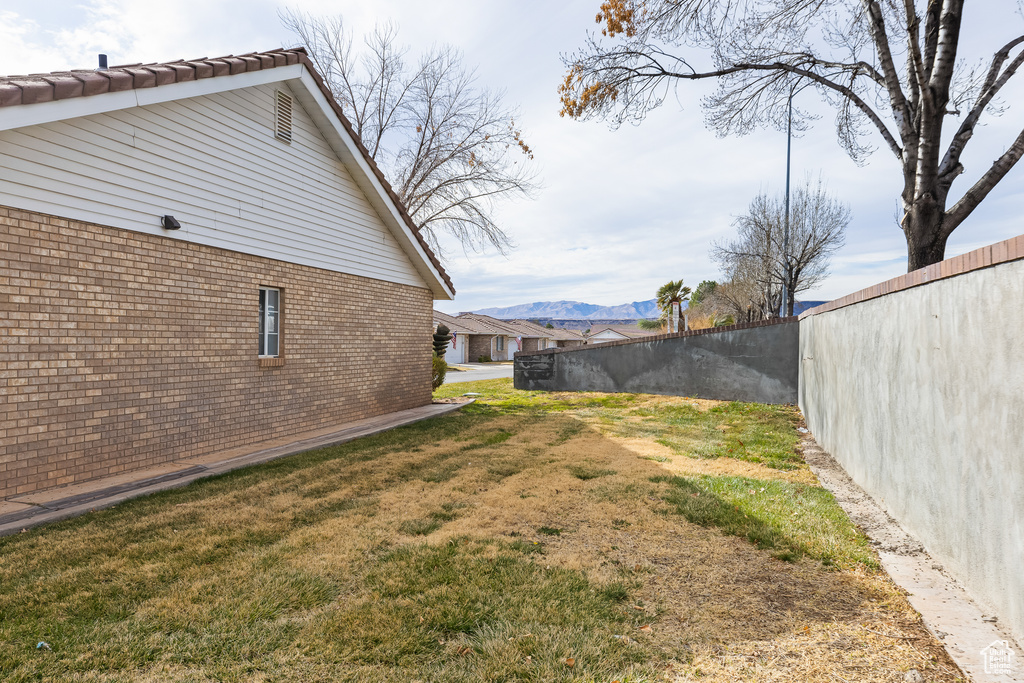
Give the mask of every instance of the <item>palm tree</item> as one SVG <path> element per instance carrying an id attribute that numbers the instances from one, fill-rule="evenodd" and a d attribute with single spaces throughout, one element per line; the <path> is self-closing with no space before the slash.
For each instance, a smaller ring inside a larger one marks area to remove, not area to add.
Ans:
<path id="1" fill-rule="evenodd" d="M 671 315 L 673 304 L 679 304 L 681 309 L 682 303 L 688 299 L 692 289 L 683 285 L 683 279 L 677 281 L 671 281 L 662 286 L 657 292 L 656 297 L 656 303 L 658 307 L 662 312 L 662 318 L 670 321 L 670 332 L 677 332 L 679 329 L 671 329 Z"/>

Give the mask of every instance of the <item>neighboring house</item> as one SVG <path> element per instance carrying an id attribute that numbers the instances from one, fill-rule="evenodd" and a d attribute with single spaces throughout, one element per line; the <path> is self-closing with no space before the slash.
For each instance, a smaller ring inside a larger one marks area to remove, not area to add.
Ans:
<path id="1" fill-rule="evenodd" d="M 517 339 L 519 332 L 514 328 L 501 321 L 486 315 L 464 313 L 456 317 L 465 324 L 469 325 L 478 332 L 469 336 L 469 340 L 467 346 L 470 362 L 476 362 L 482 357 L 488 357 L 495 361 L 513 360 L 513 354 L 519 350 Z"/>
<path id="2" fill-rule="evenodd" d="M 449 363 L 476 363 L 482 356 L 496 360 L 507 360 L 507 350 L 514 337 L 514 331 L 506 327 L 493 324 L 498 322 L 483 316 L 476 316 L 465 314 L 458 316 L 451 316 L 435 310 L 433 313 L 435 329 L 438 323 L 443 323 L 452 331 L 454 336 L 447 349 L 445 359 Z"/>
<path id="3" fill-rule="evenodd" d="M 532 352 L 543 349 L 583 345 L 584 341 L 581 333 L 563 329 L 547 328 L 527 320 L 514 320 L 505 322 L 524 331 L 522 352 Z"/>
<path id="4" fill-rule="evenodd" d="M 434 325 L 444 323 L 454 335 L 444 358 L 449 363 L 477 362 L 480 357 L 489 357 L 493 360 L 511 360 L 517 352 L 530 352 L 551 348 L 583 345 L 584 339 L 580 333 L 563 329 L 550 329 L 525 320 L 502 320 L 481 314 L 465 313 L 458 316 L 452 316 L 434 310 Z"/>
<path id="5" fill-rule="evenodd" d="M 623 340 L 634 339 L 661 334 L 661 332 L 656 330 L 643 330 L 634 326 L 617 325 L 613 326 L 605 326 L 593 329 L 586 335 L 586 344 L 597 344 Z"/>
<path id="6" fill-rule="evenodd" d="M 551 338 L 555 343 L 556 347 L 563 348 L 579 347 L 586 343 L 581 331 L 572 330 L 561 328 L 557 328 L 553 330 L 548 330 L 552 334 Z"/>
<path id="7" fill-rule="evenodd" d="M 475 362 L 476 358 L 470 358 L 468 352 L 470 334 L 483 333 L 482 329 L 478 332 L 475 327 L 468 325 L 456 317 L 434 310 L 433 315 L 434 328 L 443 323 L 453 335 L 445 354 L 445 361 L 449 364 L 460 364 L 470 362 Z"/>
<path id="8" fill-rule="evenodd" d="M 514 353 L 521 352 L 533 352 L 537 350 L 555 346 L 548 334 L 548 330 L 534 323 L 523 320 L 501 320 L 498 321 L 516 333 L 516 337 L 513 341 L 509 357 L 514 357 Z"/>
<path id="9" fill-rule="evenodd" d="M 488 326 L 505 337 L 504 356 L 501 350 L 497 351 L 499 357 L 491 356 L 495 360 L 511 360 L 517 352 L 534 352 L 538 350 L 568 346 L 581 346 L 584 342 L 582 335 L 573 331 L 561 329 L 549 329 L 527 320 L 501 320 L 486 315 L 465 313 L 457 317 L 461 319 L 471 319 Z"/>
<path id="10" fill-rule="evenodd" d="M 0 316 L 0 370 L 5 378 L 0 407 L 0 498 L 246 445 L 430 403 L 430 327 L 432 300 L 453 298 L 454 287 L 383 176 L 353 133 L 302 48 L 195 61 L 0 78 Z"/>

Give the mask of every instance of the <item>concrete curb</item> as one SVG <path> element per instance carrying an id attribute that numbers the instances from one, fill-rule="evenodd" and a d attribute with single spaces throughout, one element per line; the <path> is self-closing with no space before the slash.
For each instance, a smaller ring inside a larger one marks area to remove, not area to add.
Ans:
<path id="1" fill-rule="evenodd" d="M 808 435 L 802 443 L 804 458 L 823 486 L 830 491 L 850 518 L 869 538 L 878 555 L 883 568 L 895 583 L 907 593 L 908 601 L 921 615 L 926 626 L 944 646 L 947 652 L 970 680 L 979 683 L 1001 683 L 1024 682 L 1024 651 L 1016 644 L 1011 634 L 999 626 L 997 620 L 978 605 L 954 579 L 946 574 L 940 564 L 930 556 L 922 544 L 908 532 L 850 478 L 843 468 Z M 1009 674 L 986 674 L 982 651 L 997 641 L 1007 641 L 1017 655 L 1015 666 Z"/>
<path id="2" fill-rule="evenodd" d="M 111 486 L 103 487 L 103 480 L 98 480 L 94 490 L 40 503 L 28 503 L 26 509 L 0 516 L 0 536 L 13 534 L 34 527 L 109 507 L 130 499 L 157 492 L 186 486 L 194 481 L 312 450 L 336 445 L 454 412 L 475 401 L 471 400 L 462 403 L 433 404 L 359 421 L 337 430 L 259 450 L 207 464 L 198 464 L 177 471 Z M 17 503 L 17 496 L 7 500 Z"/>

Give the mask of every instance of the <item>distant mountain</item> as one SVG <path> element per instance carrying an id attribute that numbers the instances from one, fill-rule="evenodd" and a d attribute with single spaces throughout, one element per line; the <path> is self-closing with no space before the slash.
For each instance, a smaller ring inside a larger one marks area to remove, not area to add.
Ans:
<path id="1" fill-rule="evenodd" d="M 480 309 L 472 312 L 491 316 L 500 319 L 566 319 L 589 320 L 658 318 L 659 314 L 654 298 L 647 301 L 635 302 L 614 306 L 601 306 L 575 301 L 537 302 L 501 308 L 490 308 Z"/>
<path id="2" fill-rule="evenodd" d="M 537 302 L 501 308 L 497 307 L 476 310 L 472 312 L 487 315 L 500 319 L 583 320 L 624 320 L 657 319 L 660 315 L 655 299 L 624 304 L 614 306 L 601 306 L 575 301 Z M 798 315 L 805 310 L 826 303 L 826 301 L 796 301 L 793 314 Z"/>

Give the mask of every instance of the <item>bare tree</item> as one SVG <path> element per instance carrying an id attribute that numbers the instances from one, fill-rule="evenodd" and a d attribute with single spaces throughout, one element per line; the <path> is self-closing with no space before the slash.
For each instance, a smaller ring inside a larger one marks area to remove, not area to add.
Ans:
<path id="1" fill-rule="evenodd" d="M 828 193 L 820 179 L 816 184 L 808 180 L 794 191 L 790 208 L 788 249 L 784 242 L 786 217 L 784 198 L 761 193 L 751 202 L 748 213 L 736 219 L 737 237 L 733 240 L 713 246 L 712 256 L 732 282 L 744 281 L 756 285 L 751 289 L 756 293 L 751 303 L 764 312 L 763 317 L 771 317 L 784 303 L 787 316 L 793 314 L 796 294 L 814 288 L 822 282 L 828 274 L 830 258 L 845 242 L 844 232 L 850 221 L 850 209 Z M 783 290 L 787 300 L 782 302 Z"/>
<path id="2" fill-rule="evenodd" d="M 380 24 L 364 38 L 362 49 L 357 51 L 341 17 L 320 17 L 289 11 L 281 13 L 282 22 L 300 38 L 343 112 L 373 159 L 379 165 L 431 247 L 440 254 L 439 232 L 452 234 L 466 250 L 480 251 L 491 245 L 505 254 L 513 242 L 493 218 L 494 201 L 515 196 L 529 196 L 536 187 L 529 163 L 534 156 L 515 123 L 513 111 L 504 105 L 501 94 L 476 86 L 474 72 L 465 68 L 460 52 L 450 46 L 434 47 L 416 60 L 410 60 L 407 49 L 397 44 L 397 28 L 392 24 Z"/>
<path id="3" fill-rule="evenodd" d="M 1011 30 L 990 57 L 972 68 L 958 56 L 963 0 L 604 0 L 597 18 L 603 38 L 591 35 L 585 48 L 565 60 L 568 71 L 560 90 L 563 114 L 578 118 L 609 117 L 615 126 L 627 120 L 638 121 L 663 102 L 670 84 L 687 80 L 716 79 L 718 91 L 704 101 L 708 125 L 720 134 L 745 133 L 758 126 L 785 126 L 787 102 L 796 89 L 811 85 L 835 111 L 838 140 L 854 160 L 862 160 L 873 150 L 863 136 L 873 129 L 901 165 L 903 218 L 899 223 L 907 241 L 909 271 L 942 260 L 948 237 L 972 212 L 1024 154 L 1024 130 L 955 202 L 949 197 L 952 183 L 965 171 L 960 158 L 984 113 L 1001 113 L 995 97 L 1024 63 L 1024 40 L 1018 20 L 1000 17 L 984 2 L 974 8 L 994 34 Z M 943 126 L 949 116 L 960 120 L 942 152 Z M 797 126 L 804 125 L 811 115 L 797 110 Z M 701 55 L 707 59 L 706 65 L 695 65 Z"/>

